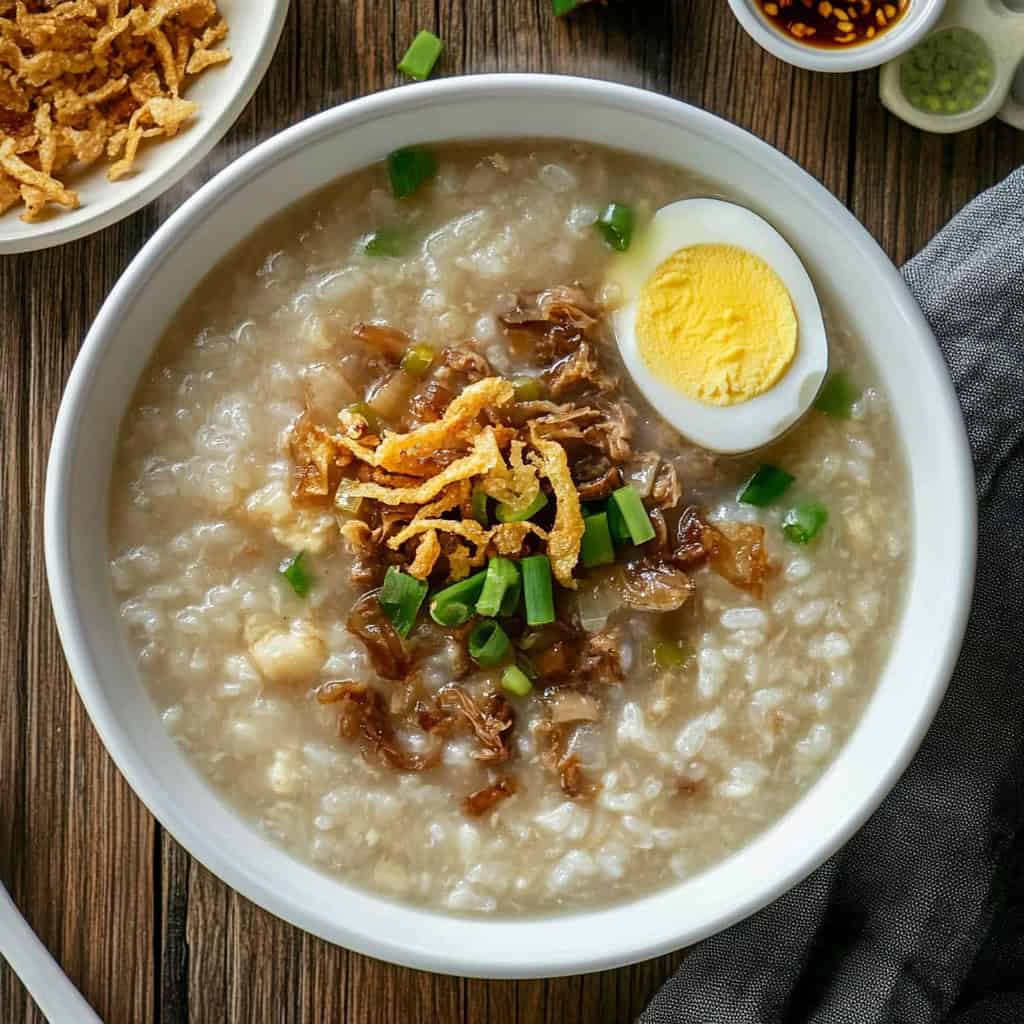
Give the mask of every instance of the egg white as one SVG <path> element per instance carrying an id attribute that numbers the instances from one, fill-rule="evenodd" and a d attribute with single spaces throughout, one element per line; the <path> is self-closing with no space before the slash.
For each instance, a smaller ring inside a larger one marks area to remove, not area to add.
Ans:
<path id="1" fill-rule="evenodd" d="M 608 277 L 619 289 L 623 300 L 612 316 L 616 339 L 624 361 L 637 386 L 658 412 L 688 439 L 707 449 L 729 455 L 747 452 L 767 445 L 792 427 L 810 408 L 828 371 L 828 346 L 822 314 L 812 282 L 795 251 L 769 222 L 742 206 L 720 200 L 700 198 L 679 201 L 661 208 L 627 253 L 615 260 Z M 742 248 L 760 257 L 777 273 L 789 293 L 798 321 L 797 349 L 792 362 L 777 384 L 757 397 L 729 406 L 712 406 L 690 398 L 652 373 L 641 355 L 634 327 L 641 289 L 659 265 L 680 249 L 701 244 L 725 244 Z"/>

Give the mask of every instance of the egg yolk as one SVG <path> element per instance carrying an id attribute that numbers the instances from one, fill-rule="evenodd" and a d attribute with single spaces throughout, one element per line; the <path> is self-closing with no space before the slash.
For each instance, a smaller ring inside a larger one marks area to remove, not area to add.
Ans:
<path id="1" fill-rule="evenodd" d="M 760 257 L 742 248 L 724 244 L 701 244 L 680 249 L 658 266 L 644 285 L 637 306 L 635 329 L 639 352 L 651 372 L 692 399 L 711 405 L 726 406 L 745 402 L 769 390 L 785 373 L 796 354 L 798 323 L 790 296 L 778 274 Z"/>

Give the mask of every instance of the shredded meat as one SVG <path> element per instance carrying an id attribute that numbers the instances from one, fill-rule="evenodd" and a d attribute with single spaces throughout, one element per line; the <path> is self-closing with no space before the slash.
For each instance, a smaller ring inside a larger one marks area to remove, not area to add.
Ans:
<path id="1" fill-rule="evenodd" d="M 467 383 L 472 383 L 493 375 L 492 367 L 484 356 L 465 345 L 447 347 L 442 354 L 442 365 L 454 373 L 464 377 Z"/>
<path id="2" fill-rule="evenodd" d="M 515 714 L 510 703 L 503 696 L 495 694 L 487 697 L 479 704 L 464 690 L 457 686 L 448 686 L 441 690 L 438 696 L 438 703 L 441 708 L 455 710 L 462 714 L 471 727 L 479 742 L 481 748 L 472 755 L 479 760 L 490 763 L 506 762 L 511 756 L 509 745 Z"/>
<path id="3" fill-rule="evenodd" d="M 689 506 L 684 509 L 677 526 L 677 544 L 672 557 L 674 563 L 682 568 L 693 568 L 698 567 L 706 562 L 714 550 L 715 538 L 714 531 L 704 520 L 696 506 Z"/>
<path id="4" fill-rule="evenodd" d="M 620 657 L 621 633 L 618 627 L 609 627 L 601 630 L 586 634 L 576 668 L 577 675 L 585 681 L 605 683 L 620 682 L 624 679 Z"/>
<path id="5" fill-rule="evenodd" d="M 433 768 L 440 762 L 441 752 L 440 746 L 428 754 L 423 755 L 404 750 L 398 744 L 393 726 L 383 698 L 379 692 L 365 684 L 346 681 L 333 681 L 324 684 L 317 690 L 317 699 L 322 704 L 341 704 L 338 725 L 339 735 L 349 738 L 362 737 L 366 753 L 372 753 L 389 766 L 399 771 L 422 772 Z"/>
<path id="6" fill-rule="evenodd" d="M 676 469 L 672 462 L 662 461 L 657 471 L 651 491 L 651 498 L 657 508 L 667 510 L 675 508 L 681 499 L 681 488 Z"/>
<path id="7" fill-rule="evenodd" d="M 617 387 L 618 381 L 605 372 L 597 358 L 590 343 L 583 341 L 575 350 L 555 363 L 547 372 L 548 385 L 551 395 L 557 399 L 573 392 L 590 392 L 605 393 Z"/>
<path id="8" fill-rule="evenodd" d="M 613 462 L 622 463 L 628 460 L 633 454 L 632 446 L 633 424 L 636 414 L 632 407 L 625 400 L 613 401 L 599 398 L 595 404 L 595 410 L 599 415 L 598 421 L 585 429 L 583 436 L 586 442 L 604 452 Z"/>
<path id="9" fill-rule="evenodd" d="M 407 675 L 411 666 L 411 658 L 402 641 L 381 607 L 378 598 L 379 590 L 372 590 L 361 597 L 352 608 L 346 623 L 347 628 L 364 643 L 375 671 L 384 678 L 400 681 Z"/>
<path id="10" fill-rule="evenodd" d="M 622 593 L 624 601 L 630 606 L 644 611 L 661 612 L 673 611 L 683 606 L 694 591 L 693 582 L 685 572 L 670 565 L 645 559 L 627 565 L 624 573 L 625 583 Z"/>
<path id="11" fill-rule="evenodd" d="M 582 501 L 594 501 L 604 499 L 610 496 L 612 491 L 622 486 L 622 475 L 618 467 L 613 465 L 604 454 L 589 455 L 575 462 L 572 467 L 573 478 Z"/>
<path id="12" fill-rule="evenodd" d="M 435 377 L 431 377 L 414 393 L 410 400 L 409 411 L 411 422 L 417 425 L 440 420 L 455 394 L 447 384 Z"/>
<path id="13" fill-rule="evenodd" d="M 493 808 L 496 804 L 514 794 L 516 790 L 516 783 L 514 778 L 506 777 L 471 794 L 462 801 L 462 809 L 467 815 L 477 817 L 481 816 Z"/>
<path id="14" fill-rule="evenodd" d="M 500 317 L 503 323 L 510 326 L 545 327 L 551 323 L 570 327 L 584 334 L 592 330 L 598 324 L 596 308 L 584 290 L 578 286 L 557 286 L 543 291 L 522 293 L 518 298 L 516 309 Z"/>
<path id="15" fill-rule="evenodd" d="M 410 336 L 404 332 L 381 323 L 371 322 L 358 322 L 352 329 L 352 334 L 358 339 L 364 342 L 385 358 L 394 362 L 399 362 L 412 342 Z"/>
<path id="16" fill-rule="evenodd" d="M 558 770 L 561 789 L 572 800 L 591 798 L 599 788 L 599 784 L 588 782 L 584 771 L 576 755 L 571 755 L 559 761 Z"/>

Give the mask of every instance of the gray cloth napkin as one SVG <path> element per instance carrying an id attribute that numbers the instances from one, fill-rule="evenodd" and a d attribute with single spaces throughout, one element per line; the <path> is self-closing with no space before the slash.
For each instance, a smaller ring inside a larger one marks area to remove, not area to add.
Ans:
<path id="1" fill-rule="evenodd" d="M 932 326 L 951 371 L 967 424 L 977 475 L 980 538 L 976 593 L 964 645 L 950 689 L 922 747 L 898 785 L 859 833 L 816 873 L 760 913 L 695 947 L 640 1018 L 641 1024 L 933 1024 L 1024 1024 L 1024 413 L 1024 167 L 965 208 L 902 272 Z"/>

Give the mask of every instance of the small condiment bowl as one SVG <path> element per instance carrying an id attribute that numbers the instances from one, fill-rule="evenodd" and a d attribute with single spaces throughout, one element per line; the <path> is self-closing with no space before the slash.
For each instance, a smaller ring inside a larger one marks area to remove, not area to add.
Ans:
<path id="1" fill-rule="evenodd" d="M 909 8 L 893 26 L 870 41 L 852 44 L 847 47 L 824 47 L 802 42 L 779 31 L 763 13 L 757 0 L 729 0 L 733 13 L 750 36 L 761 46 L 776 57 L 792 65 L 809 70 L 838 73 L 856 71 L 880 66 L 896 58 L 911 48 L 925 36 L 942 15 L 946 0 L 910 0 Z"/>
<path id="2" fill-rule="evenodd" d="M 1012 90 L 1017 69 L 1024 55 L 1024 12 L 1011 10 L 998 0 L 957 0 L 949 4 L 934 28 L 933 35 L 952 29 L 964 29 L 976 35 L 988 49 L 992 62 L 991 86 L 977 105 L 959 113 L 946 114 L 927 111 L 913 104 L 905 94 L 901 78 L 905 56 L 890 62 L 882 70 L 879 83 L 880 98 L 887 109 L 906 122 L 923 130 L 938 133 L 953 133 L 973 128 L 995 116 L 1018 128 L 1024 129 L 1024 106 L 1012 97 Z"/>

